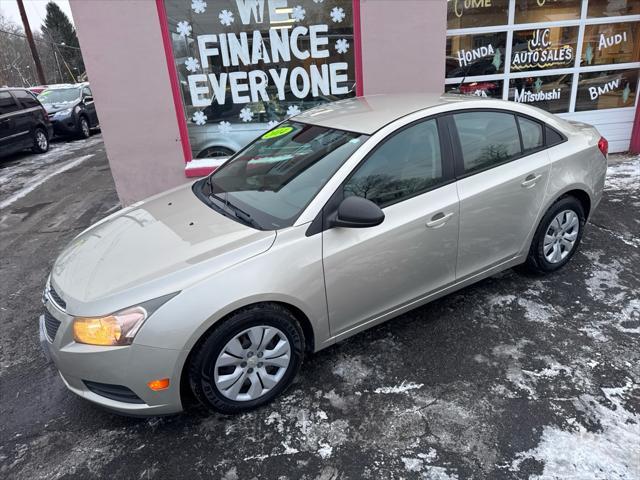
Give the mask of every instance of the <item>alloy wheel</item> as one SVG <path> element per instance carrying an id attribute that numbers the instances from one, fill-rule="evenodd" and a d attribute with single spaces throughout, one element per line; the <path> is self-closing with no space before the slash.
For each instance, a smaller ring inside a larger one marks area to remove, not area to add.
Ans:
<path id="1" fill-rule="evenodd" d="M 549 263 L 555 264 L 565 259 L 573 249 L 579 234 L 580 224 L 578 215 L 572 210 L 564 210 L 556 215 L 549 225 L 545 234 L 543 246 L 543 252 L 546 259 Z"/>
<path id="2" fill-rule="evenodd" d="M 36 141 L 37 145 L 40 150 L 45 151 L 48 147 L 48 140 L 46 136 L 42 131 L 38 130 L 36 133 Z"/>
<path id="3" fill-rule="evenodd" d="M 82 119 L 81 122 L 81 126 L 82 132 L 85 137 L 87 137 L 90 135 L 90 131 L 88 122 L 84 119 Z"/>
<path id="4" fill-rule="evenodd" d="M 271 326 L 256 326 L 245 330 L 236 335 L 227 343 L 218 356 L 214 369 L 215 385 L 222 395 L 234 401 L 247 401 L 254 400 L 264 395 L 276 386 L 284 376 L 291 361 L 291 346 L 289 340 L 283 332 Z"/>

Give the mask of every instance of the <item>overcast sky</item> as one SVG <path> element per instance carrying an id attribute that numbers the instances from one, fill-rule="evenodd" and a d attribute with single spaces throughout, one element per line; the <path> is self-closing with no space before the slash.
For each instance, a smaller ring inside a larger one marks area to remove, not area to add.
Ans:
<path id="1" fill-rule="evenodd" d="M 40 30 L 40 27 L 43 22 L 46 15 L 46 5 L 49 0 L 24 0 L 25 9 L 32 31 Z M 22 22 L 16 0 L 0 0 L 0 13 L 22 27 Z M 65 12 L 73 24 L 72 15 L 68 0 L 52 0 L 59 5 L 63 12 Z"/>

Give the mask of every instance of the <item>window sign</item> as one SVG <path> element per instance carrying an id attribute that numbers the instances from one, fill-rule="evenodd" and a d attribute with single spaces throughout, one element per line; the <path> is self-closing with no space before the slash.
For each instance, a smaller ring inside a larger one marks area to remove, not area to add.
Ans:
<path id="1" fill-rule="evenodd" d="M 637 0 L 589 0 L 588 4 L 587 15 L 589 17 L 604 17 L 613 16 L 636 15 L 640 14 L 640 2 Z"/>
<path id="2" fill-rule="evenodd" d="M 508 10 L 509 0 L 447 0 L 447 28 L 452 29 L 501 25 L 507 24 L 508 18 Z"/>
<path id="3" fill-rule="evenodd" d="M 517 0 L 515 12 L 515 23 L 535 23 L 579 19 L 580 15 L 582 0 Z"/>
<path id="4" fill-rule="evenodd" d="M 619 70 L 600 72 L 595 72 L 581 73 L 579 77 L 578 86 L 578 91 L 576 101 L 576 111 L 608 109 L 610 108 L 631 107 L 635 106 L 635 99 L 637 90 L 638 78 L 638 69 L 631 70 Z"/>
<path id="5" fill-rule="evenodd" d="M 568 112 L 570 103 L 572 79 L 572 74 L 553 76 L 517 78 L 509 80 L 509 100 L 520 103 L 524 103 L 538 107 L 552 113 L 561 113 Z"/>
<path id="6" fill-rule="evenodd" d="M 583 65 L 593 65 L 623 63 L 636 62 L 640 61 L 640 22 L 623 22 L 625 23 L 588 25 L 585 29 L 581 63 Z"/>
<path id="7" fill-rule="evenodd" d="M 242 147 L 257 135 L 290 116 L 322 103 L 354 95 L 355 79 L 352 0 L 336 0 L 321 2 L 307 0 L 164 0 L 172 39 L 173 54 L 181 88 L 190 139 L 194 157 L 206 157 L 232 153 Z"/>
<path id="8" fill-rule="evenodd" d="M 574 62 L 578 31 L 578 27 L 552 27 L 532 30 L 514 31 L 513 38 L 511 68 L 513 72 L 573 67 Z"/>
<path id="9" fill-rule="evenodd" d="M 496 74 L 504 72 L 504 59 L 506 40 L 506 32 L 497 33 L 454 36 L 447 38 L 446 77 L 449 78 Z"/>

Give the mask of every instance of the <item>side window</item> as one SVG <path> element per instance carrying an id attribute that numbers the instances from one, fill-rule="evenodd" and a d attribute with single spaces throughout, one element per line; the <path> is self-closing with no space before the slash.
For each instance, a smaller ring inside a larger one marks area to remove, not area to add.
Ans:
<path id="1" fill-rule="evenodd" d="M 529 151 L 541 148 L 544 144 L 543 132 L 541 124 L 523 117 L 518 117 L 518 121 L 522 138 L 523 149 L 525 153 Z"/>
<path id="2" fill-rule="evenodd" d="M 92 94 L 89 88 L 88 87 L 84 87 L 82 92 L 85 97 L 87 96 L 92 97 Z"/>
<path id="3" fill-rule="evenodd" d="M 407 128 L 389 138 L 370 155 L 347 182 L 344 187 L 345 196 L 355 195 L 369 199 L 381 207 L 381 208 L 426 191 L 440 182 L 443 178 L 441 153 L 436 120 L 428 120 Z"/>
<path id="4" fill-rule="evenodd" d="M 12 92 L 14 95 L 20 102 L 24 108 L 40 107 L 40 104 L 39 102 L 31 93 L 24 90 L 16 90 Z"/>
<path id="5" fill-rule="evenodd" d="M 0 115 L 10 113 L 21 109 L 9 92 L 5 91 L 6 92 L 0 92 Z"/>
<path id="6" fill-rule="evenodd" d="M 504 163 L 521 154 L 520 140 L 514 114 L 488 111 L 477 111 L 473 112 L 454 114 L 453 116 L 460 141 L 465 173 L 481 170 Z"/>
<path id="7" fill-rule="evenodd" d="M 546 138 L 546 146 L 549 147 L 562 143 L 563 139 L 561 135 L 553 129 L 547 126 L 546 126 L 545 130 Z"/>

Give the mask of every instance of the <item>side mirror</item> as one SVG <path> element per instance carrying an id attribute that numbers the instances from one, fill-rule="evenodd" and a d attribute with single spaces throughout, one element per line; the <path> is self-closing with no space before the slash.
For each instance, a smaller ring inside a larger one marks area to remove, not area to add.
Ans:
<path id="1" fill-rule="evenodd" d="M 385 217 L 384 213 L 379 206 L 371 201 L 361 197 L 355 196 L 349 196 L 341 202 L 335 215 L 331 221 L 331 225 L 336 227 L 355 228 L 364 228 L 376 226 L 382 223 Z"/>
<path id="2" fill-rule="evenodd" d="M 83 99 L 84 102 L 86 103 L 91 102 L 93 101 L 93 97 L 91 96 L 85 96 Z"/>

